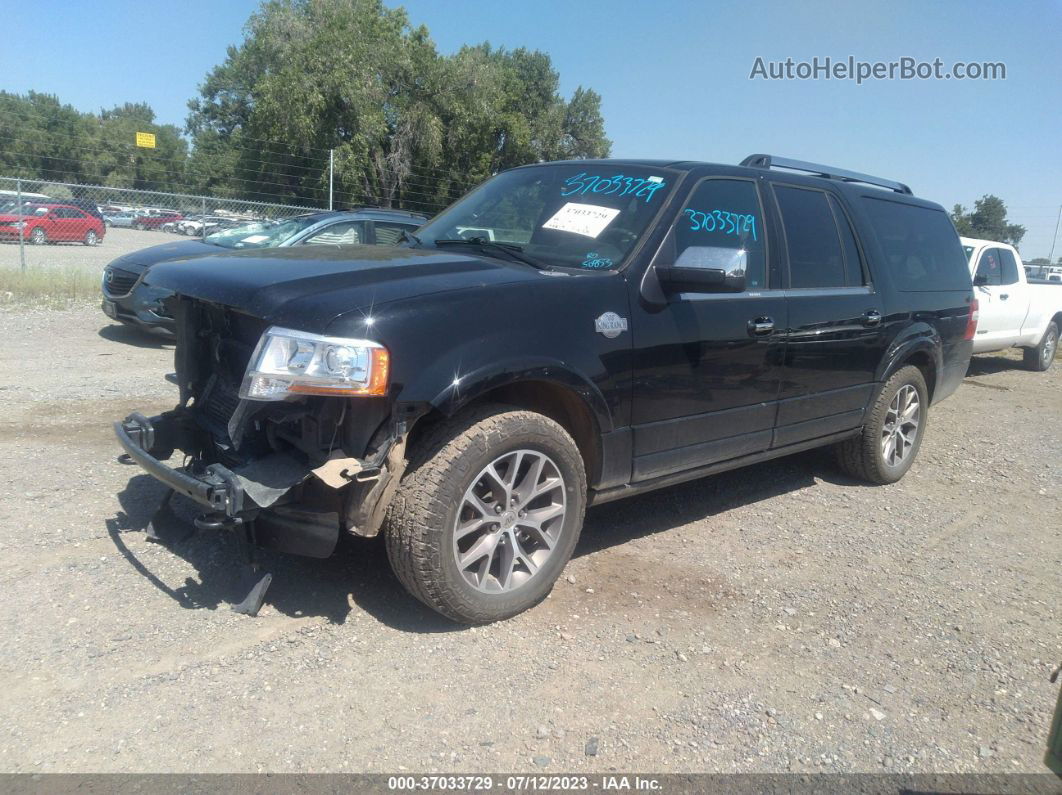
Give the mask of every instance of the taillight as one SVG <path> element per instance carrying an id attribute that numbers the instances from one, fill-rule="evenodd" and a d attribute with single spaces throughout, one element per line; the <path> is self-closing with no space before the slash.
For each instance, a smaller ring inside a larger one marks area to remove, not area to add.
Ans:
<path id="1" fill-rule="evenodd" d="M 967 324 L 964 335 L 964 340 L 971 340 L 975 337 L 979 314 L 979 305 L 977 299 L 972 299 L 969 308 L 969 312 Z"/>

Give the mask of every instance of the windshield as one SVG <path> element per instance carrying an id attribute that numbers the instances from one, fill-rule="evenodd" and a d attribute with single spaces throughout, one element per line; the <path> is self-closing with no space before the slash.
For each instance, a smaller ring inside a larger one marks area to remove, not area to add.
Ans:
<path id="1" fill-rule="evenodd" d="M 974 250 L 974 246 L 963 246 L 964 252 L 968 260 L 969 260 L 972 255 Z"/>
<path id="2" fill-rule="evenodd" d="M 523 252 L 548 265 L 600 270 L 618 267 L 647 228 L 673 186 L 671 175 L 659 169 L 590 163 L 546 165 L 521 168 L 497 175 L 418 230 L 417 236 L 425 247 L 435 245 L 437 241 L 464 239 L 519 246 Z"/>
<path id="3" fill-rule="evenodd" d="M 282 221 L 270 221 L 256 222 L 210 234 L 204 239 L 208 243 L 227 248 L 267 248 L 279 246 L 292 237 L 320 220 L 316 215 L 297 217 Z M 207 218 L 207 224 L 213 222 Z"/>

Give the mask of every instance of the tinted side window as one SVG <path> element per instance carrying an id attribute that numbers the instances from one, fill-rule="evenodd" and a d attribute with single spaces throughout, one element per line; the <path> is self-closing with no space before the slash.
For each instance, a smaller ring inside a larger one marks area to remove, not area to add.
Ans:
<path id="1" fill-rule="evenodd" d="M 303 245 L 314 246 L 334 246 L 358 244 L 364 241 L 364 222 L 355 221 L 334 224 L 315 234 L 303 241 Z"/>
<path id="2" fill-rule="evenodd" d="M 845 265 L 847 286 L 861 286 L 866 284 L 865 273 L 855 236 L 848 216 L 835 197 L 831 195 L 828 200 L 834 213 L 841 239 Z"/>
<path id="3" fill-rule="evenodd" d="M 990 248 L 983 251 L 979 260 L 975 277 L 978 283 L 985 285 L 998 285 L 1002 284 L 1002 271 L 1001 262 L 999 254 L 1000 250 L 995 248 Z"/>
<path id="4" fill-rule="evenodd" d="M 1018 266 L 1013 253 L 1008 249 L 999 248 L 997 251 L 1000 258 L 1001 268 L 1001 285 L 1007 285 L 1019 282 Z"/>
<path id="5" fill-rule="evenodd" d="M 765 288 L 765 253 L 763 219 L 757 190 L 754 183 L 748 180 L 706 179 L 695 188 L 675 223 L 670 238 L 674 246 L 675 264 L 684 267 L 698 267 L 722 269 L 729 275 L 745 275 L 747 290 L 761 290 Z"/>
<path id="6" fill-rule="evenodd" d="M 837 227 L 825 192 L 776 185 L 774 189 L 780 207 L 789 258 L 790 284 L 792 288 L 825 288 L 846 286 L 845 267 Z"/>
<path id="7" fill-rule="evenodd" d="M 911 292 L 950 290 L 966 290 L 970 288 L 970 278 L 966 260 L 957 234 L 949 218 L 943 210 L 917 206 L 875 197 L 863 197 L 863 207 L 884 252 L 887 265 L 898 290 Z"/>
<path id="8" fill-rule="evenodd" d="M 417 228 L 417 225 L 403 224 L 391 222 L 374 221 L 375 239 L 376 245 L 392 246 L 396 245 L 403 240 L 403 231 L 407 230 L 411 232 Z"/>

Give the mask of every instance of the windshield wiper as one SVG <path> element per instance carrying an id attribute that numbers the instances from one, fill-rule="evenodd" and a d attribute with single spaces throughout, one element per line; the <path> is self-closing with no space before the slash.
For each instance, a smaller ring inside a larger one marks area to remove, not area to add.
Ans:
<path id="1" fill-rule="evenodd" d="M 485 238 L 478 236 L 469 238 L 443 239 L 437 239 L 432 242 L 437 246 L 456 245 L 469 245 L 477 247 L 486 252 L 494 251 L 503 253 L 513 259 L 541 270 L 545 270 L 551 268 L 548 264 L 523 252 L 522 246 L 515 244 L 491 241 Z"/>

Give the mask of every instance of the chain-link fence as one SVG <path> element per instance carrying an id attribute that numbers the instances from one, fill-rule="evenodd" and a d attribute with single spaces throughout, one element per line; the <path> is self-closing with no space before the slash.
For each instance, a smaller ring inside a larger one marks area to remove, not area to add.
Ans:
<path id="1" fill-rule="evenodd" d="M 20 247 L 47 242 L 81 242 L 94 246 L 110 228 L 168 232 L 178 235 L 204 237 L 213 233 L 253 223 L 268 223 L 308 212 L 316 211 L 320 208 L 185 194 L 5 177 L 0 176 L 0 240 L 18 243 Z M 25 268 L 25 255 L 20 253 L 20 265 Z"/>

